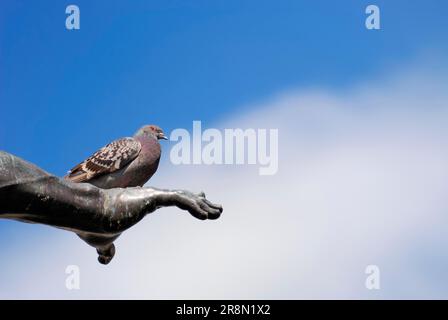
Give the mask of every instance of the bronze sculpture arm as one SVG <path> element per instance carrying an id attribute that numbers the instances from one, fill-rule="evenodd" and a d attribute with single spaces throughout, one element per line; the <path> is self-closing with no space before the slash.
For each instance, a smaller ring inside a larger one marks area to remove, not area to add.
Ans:
<path id="1" fill-rule="evenodd" d="M 218 219 L 223 208 L 208 201 L 203 193 L 197 194 L 182 190 L 164 190 L 153 188 L 131 188 L 101 189 L 87 183 L 72 183 L 49 174 L 36 166 L 10 154 L 0 151 L 0 218 L 7 218 L 27 222 L 44 224 L 73 231 L 89 244 L 97 248 L 100 262 L 106 264 L 112 259 L 115 251 L 113 241 L 124 231 L 142 219 L 145 215 L 165 206 L 175 206 L 188 211 L 195 217 L 199 219 Z"/>

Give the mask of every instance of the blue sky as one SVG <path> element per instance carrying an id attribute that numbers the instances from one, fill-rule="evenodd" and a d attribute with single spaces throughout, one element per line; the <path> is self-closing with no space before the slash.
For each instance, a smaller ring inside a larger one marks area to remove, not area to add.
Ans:
<path id="1" fill-rule="evenodd" d="M 381 74 L 392 73 L 418 58 L 436 56 L 446 61 L 448 30 L 448 3 L 444 1 L 260 1 L 109 1 L 6 1 L 0 1 L 0 148 L 35 163 L 49 172 L 60 175 L 100 147 L 116 138 L 132 135 L 140 125 L 151 123 L 158 124 L 167 132 L 179 127 L 190 128 L 193 120 L 201 120 L 204 127 L 238 115 L 257 111 L 244 106 L 254 105 L 279 92 L 312 88 L 326 88 L 343 92 Z M 17 235 L 24 232 L 37 241 L 41 232 L 57 239 L 45 228 L 0 220 L 0 237 L 20 241 Z M 381 10 L 381 30 L 374 31 L 364 28 L 365 9 L 368 4 L 377 4 Z M 72 3 L 79 6 L 81 13 L 81 30 L 71 31 L 65 29 L 65 7 Z M 170 170 L 166 151 L 163 168 Z M 168 150 L 168 141 L 163 150 Z"/>
<path id="2" fill-rule="evenodd" d="M 30 160 L 60 176 L 76 162 L 114 138 L 130 135 L 143 123 L 157 123 L 168 132 L 176 127 L 190 127 L 193 119 L 201 119 L 205 125 L 230 113 L 238 106 L 257 101 L 279 90 L 291 87 L 325 86 L 336 87 L 345 86 L 409 59 L 422 50 L 446 48 L 447 4 L 443 1 L 376 1 L 382 12 L 382 31 L 368 31 L 364 27 L 366 1 L 76 1 L 81 11 L 81 28 L 78 32 L 65 30 L 65 8 L 70 2 L 58 1 L 2 1 L 0 5 L 0 105 L 2 109 L 2 125 L 0 129 L 0 148 Z"/>

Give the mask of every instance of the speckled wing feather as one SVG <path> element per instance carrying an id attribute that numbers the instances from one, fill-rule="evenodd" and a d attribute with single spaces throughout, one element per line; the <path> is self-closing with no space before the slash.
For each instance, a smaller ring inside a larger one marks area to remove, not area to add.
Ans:
<path id="1" fill-rule="evenodd" d="M 132 138 L 123 138 L 114 141 L 99 150 L 91 156 L 70 170 L 64 178 L 74 182 L 85 182 L 97 176 L 113 172 L 122 168 L 137 157 L 141 150 L 141 146 L 140 142 Z"/>

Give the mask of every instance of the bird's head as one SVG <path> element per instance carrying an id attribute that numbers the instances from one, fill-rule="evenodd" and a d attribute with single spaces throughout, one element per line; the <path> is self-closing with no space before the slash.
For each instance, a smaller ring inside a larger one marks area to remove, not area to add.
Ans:
<path id="1" fill-rule="evenodd" d="M 161 139 L 168 140 L 168 137 L 166 136 L 161 128 L 155 125 L 145 125 L 139 129 L 135 135 L 136 136 L 152 136 L 158 139 Z"/>

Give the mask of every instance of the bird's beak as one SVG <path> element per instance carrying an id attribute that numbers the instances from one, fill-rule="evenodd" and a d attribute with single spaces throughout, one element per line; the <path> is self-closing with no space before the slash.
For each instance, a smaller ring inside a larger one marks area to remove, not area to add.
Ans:
<path id="1" fill-rule="evenodd" d="M 168 138 L 165 134 L 161 134 L 160 139 L 167 140 L 168 140 Z"/>

